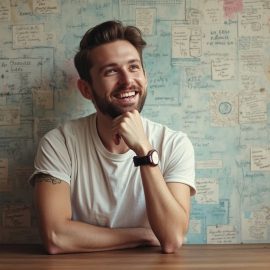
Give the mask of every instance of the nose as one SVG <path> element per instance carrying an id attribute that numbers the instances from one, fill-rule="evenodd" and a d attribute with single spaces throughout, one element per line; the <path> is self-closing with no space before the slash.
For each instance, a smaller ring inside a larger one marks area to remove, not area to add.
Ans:
<path id="1" fill-rule="evenodd" d="M 120 75 L 119 78 L 119 84 L 124 85 L 126 86 L 130 84 L 132 80 L 132 77 L 129 71 L 129 70 L 123 68 L 119 74 Z"/>

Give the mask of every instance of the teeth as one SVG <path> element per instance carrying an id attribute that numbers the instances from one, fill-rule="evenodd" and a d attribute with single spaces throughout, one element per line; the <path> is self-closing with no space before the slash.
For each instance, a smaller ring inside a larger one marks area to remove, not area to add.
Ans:
<path id="1" fill-rule="evenodd" d="M 135 95 L 135 91 L 131 92 L 128 92 L 119 94 L 119 98 L 125 98 L 130 97 Z"/>

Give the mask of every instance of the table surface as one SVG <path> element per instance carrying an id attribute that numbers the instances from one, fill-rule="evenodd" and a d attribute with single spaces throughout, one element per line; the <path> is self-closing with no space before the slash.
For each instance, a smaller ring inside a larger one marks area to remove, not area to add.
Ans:
<path id="1" fill-rule="evenodd" d="M 74 254 L 52 255 L 47 255 L 41 245 L 0 245 L 0 270 L 22 270 L 39 269 L 62 270 L 70 269 L 74 270 L 79 269 L 95 269 L 100 270 L 104 269 L 109 270 L 113 269 L 116 270 L 122 269 L 129 270 L 135 269 L 152 270 L 157 269 L 161 270 L 164 269 L 168 270 L 175 269 L 232 269 L 259 270 L 261 269 L 270 270 L 270 244 L 246 244 L 242 245 L 184 245 L 176 254 L 162 254 L 159 248 L 147 247 L 113 251 Z"/>

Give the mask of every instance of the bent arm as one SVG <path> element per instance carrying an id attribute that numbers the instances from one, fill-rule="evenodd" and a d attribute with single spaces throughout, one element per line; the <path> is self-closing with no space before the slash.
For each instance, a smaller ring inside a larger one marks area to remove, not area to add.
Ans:
<path id="1" fill-rule="evenodd" d="M 175 182 L 167 184 L 160 170 L 159 166 L 153 167 L 149 165 L 139 167 L 141 174 L 144 190 L 146 203 L 147 213 L 150 225 L 161 244 L 162 248 L 165 253 L 171 253 L 176 251 L 181 246 L 188 227 L 190 207 L 190 187 L 184 184 L 176 182 L 181 182 L 181 179 L 175 179 Z M 115 134 L 120 134 L 120 135 L 128 146 L 135 152 L 137 156 L 145 156 L 153 147 L 145 133 L 140 115 L 138 111 L 134 110 L 134 111 L 127 112 L 114 119 L 113 130 Z M 187 159 L 193 158 L 193 153 L 187 153 L 191 156 Z M 177 150 L 174 148 L 174 155 L 177 155 Z M 178 167 L 183 165 L 178 163 Z M 192 165 L 189 170 L 193 170 Z M 179 156 L 176 157 L 179 162 Z"/>
<path id="2" fill-rule="evenodd" d="M 172 253 L 182 246 L 183 241 L 188 228 L 190 207 L 190 187 L 181 183 L 170 183 L 166 184 L 158 166 L 157 167 L 145 166 L 141 166 L 141 172 L 145 195 L 147 212 L 150 225 L 161 244 L 162 248 L 165 253 Z"/>
<path id="3" fill-rule="evenodd" d="M 70 185 L 65 182 L 51 176 L 42 174 L 38 174 L 35 178 L 35 184 L 34 197 L 39 219 L 39 225 L 43 242 L 49 254 L 84 252 L 86 252 L 130 248 L 142 245 L 158 245 L 158 242 L 151 229 L 141 228 L 137 228 L 115 229 L 100 227 L 77 221 L 72 221 L 71 216 Z"/>

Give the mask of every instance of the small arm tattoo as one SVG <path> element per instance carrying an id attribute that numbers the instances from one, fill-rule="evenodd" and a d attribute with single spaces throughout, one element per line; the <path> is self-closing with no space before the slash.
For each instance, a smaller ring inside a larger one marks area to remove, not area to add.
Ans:
<path id="1" fill-rule="evenodd" d="M 37 182 L 49 182 L 53 184 L 59 184 L 63 181 L 59 179 L 50 175 L 46 174 L 37 174 L 35 177 L 35 182 L 34 180 L 35 184 Z"/>

